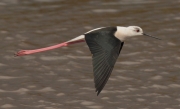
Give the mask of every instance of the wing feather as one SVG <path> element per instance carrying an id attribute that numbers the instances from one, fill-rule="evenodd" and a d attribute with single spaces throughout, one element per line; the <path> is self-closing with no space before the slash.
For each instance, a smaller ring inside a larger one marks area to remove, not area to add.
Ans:
<path id="1" fill-rule="evenodd" d="M 114 36 L 116 29 L 115 27 L 109 27 L 105 28 L 99 29 L 98 30 L 90 32 L 90 33 L 85 34 L 85 39 L 88 46 L 90 50 L 93 55 L 92 57 L 93 65 L 94 78 L 95 86 L 97 94 L 98 96 L 100 92 L 101 92 L 108 80 L 114 67 L 114 65 L 118 57 L 123 45 L 123 42 L 122 42 Z"/>

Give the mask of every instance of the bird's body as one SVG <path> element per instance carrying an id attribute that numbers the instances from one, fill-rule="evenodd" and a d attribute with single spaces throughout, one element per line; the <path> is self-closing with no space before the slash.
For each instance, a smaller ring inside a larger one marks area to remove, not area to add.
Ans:
<path id="1" fill-rule="evenodd" d="M 94 80 L 96 91 L 98 96 L 100 92 L 101 92 L 108 80 L 108 79 L 110 76 L 116 61 L 124 44 L 124 41 L 126 38 L 140 35 L 144 35 L 148 36 L 153 37 L 144 33 L 143 32 L 141 28 L 137 26 L 133 26 L 125 27 L 115 26 L 117 27 L 103 27 L 94 29 L 87 32 L 75 38 L 63 43 L 49 47 L 33 50 L 23 50 L 16 53 L 16 56 L 21 56 L 35 53 L 49 50 L 61 47 L 80 42 L 82 42 L 86 41 L 87 44 L 90 50 L 93 55 L 92 57 L 93 63 Z"/>

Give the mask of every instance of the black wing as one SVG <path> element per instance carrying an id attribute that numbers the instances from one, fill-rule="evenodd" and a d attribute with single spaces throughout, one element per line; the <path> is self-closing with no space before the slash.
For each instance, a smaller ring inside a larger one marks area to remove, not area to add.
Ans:
<path id="1" fill-rule="evenodd" d="M 89 47 L 90 50 L 93 55 L 93 66 L 94 78 L 95 86 L 97 94 L 98 96 L 100 92 L 101 92 L 109 78 L 113 69 L 115 63 L 119 55 L 121 50 L 124 43 L 125 42 L 122 42 L 114 36 L 114 34 L 116 31 L 117 30 L 116 27 L 106 27 L 108 28 L 104 28 L 97 30 L 93 31 L 89 33 L 85 34 L 85 38 L 86 42 Z"/>

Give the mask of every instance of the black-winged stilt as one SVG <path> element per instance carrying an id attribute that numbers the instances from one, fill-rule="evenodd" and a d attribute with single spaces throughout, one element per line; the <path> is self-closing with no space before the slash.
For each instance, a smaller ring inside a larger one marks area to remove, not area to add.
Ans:
<path id="1" fill-rule="evenodd" d="M 31 54 L 45 51 L 53 49 L 58 48 L 72 44 L 86 41 L 87 44 L 93 56 L 92 55 L 93 64 L 94 79 L 96 91 L 98 96 L 100 92 L 101 92 L 108 80 L 110 76 L 113 69 L 115 63 L 119 55 L 124 43 L 124 40 L 129 37 L 138 36 L 142 35 L 152 37 L 158 39 L 160 39 L 159 38 L 146 34 L 143 31 L 140 27 L 136 26 L 131 26 L 125 27 L 118 26 L 114 27 L 103 27 L 91 30 L 75 38 L 63 43 L 48 47 L 32 50 L 21 50 L 14 55 L 19 56 L 27 55 Z"/>

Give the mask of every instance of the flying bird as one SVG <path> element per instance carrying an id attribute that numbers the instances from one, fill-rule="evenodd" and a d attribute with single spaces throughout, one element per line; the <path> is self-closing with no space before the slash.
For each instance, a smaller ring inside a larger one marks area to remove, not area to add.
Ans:
<path id="1" fill-rule="evenodd" d="M 82 42 L 86 42 L 92 54 L 92 60 L 94 76 L 94 81 L 97 94 L 97 96 L 98 96 L 104 87 L 108 80 L 111 74 L 117 59 L 119 55 L 124 44 L 124 40 L 127 38 L 131 37 L 138 36 L 142 35 L 147 36 L 161 40 L 159 38 L 149 35 L 143 32 L 143 30 L 138 26 L 132 26 L 124 27 L 120 26 L 117 26 L 113 27 L 102 27 L 91 30 L 75 38 L 65 42 L 52 46 L 38 49 L 32 50 L 21 50 L 14 55 L 19 56 L 27 55 L 31 54 L 45 51 L 66 46 L 77 43 Z"/>

